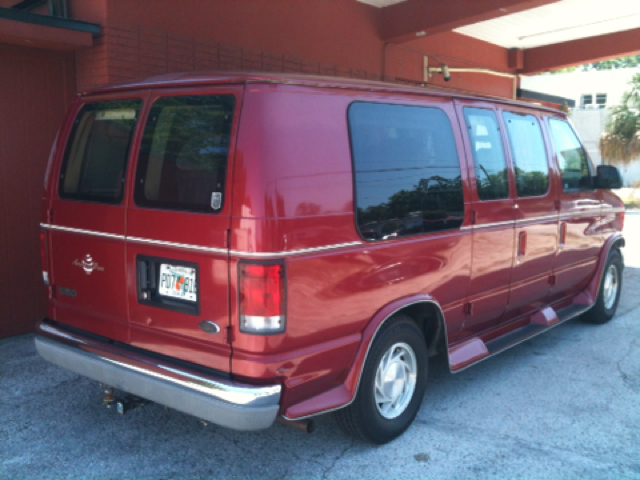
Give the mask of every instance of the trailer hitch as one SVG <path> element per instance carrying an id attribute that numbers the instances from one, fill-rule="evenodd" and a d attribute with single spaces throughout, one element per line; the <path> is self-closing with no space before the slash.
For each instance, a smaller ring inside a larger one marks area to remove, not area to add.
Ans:
<path id="1" fill-rule="evenodd" d="M 118 397 L 114 395 L 113 387 L 105 387 L 103 402 L 109 409 L 115 405 L 117 413 L 121 415 L 150 403 L 150 401 L 140 397 L 131 394 L 127 394 L 123 397 Z"/>

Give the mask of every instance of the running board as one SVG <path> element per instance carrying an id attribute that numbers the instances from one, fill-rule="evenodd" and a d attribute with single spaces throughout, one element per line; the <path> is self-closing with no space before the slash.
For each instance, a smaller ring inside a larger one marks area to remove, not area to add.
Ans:
<path id="1" fill-rule="evenodd" d="M 587 311 L 592 305 L 573 304 L 557 311 L 551 307 L 547 307 L 530 316 L 529 323 L 486 342 L 478 337 L 474 337 L 453 346 L 449 347 L 449 362 L 451 372 L 455 373 L 463 370 L 472 365 L 517 345 L 542 333 Z"/>

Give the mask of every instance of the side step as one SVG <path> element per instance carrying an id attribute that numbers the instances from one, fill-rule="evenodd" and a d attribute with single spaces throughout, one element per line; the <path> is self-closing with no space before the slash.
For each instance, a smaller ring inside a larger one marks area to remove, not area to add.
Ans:
<path id="1" fill-rule="evenodd" d="M 450 370 L 455 373 L 460 371 L 472 365 L 521 343 L 585 312 L 592 306 L 588 305 L 573 304 L 557 311 L 550 307 L 537 312 L 531 316 L 528 324 L 508 332 L 487 342 L 477 337 L 472 338 L 449 348 L 449 358 Z"/>

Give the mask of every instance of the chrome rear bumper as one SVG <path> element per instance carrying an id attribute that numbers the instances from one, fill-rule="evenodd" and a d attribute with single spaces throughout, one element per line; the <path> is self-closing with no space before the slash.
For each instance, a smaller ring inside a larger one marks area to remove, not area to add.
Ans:
<path id="1" fill-rule="evenodd" d="M 121 390 L 167 406 L 222 426 L 238 430 L 257 430 L 269 427 L 278 415 L 281 385 L 255 386 L 207 375 L 165 362 L 78 334 L 73 333 L 41 320 L 37 325 L 35 342 L 37 350 L 43 358 L 57 365 Z"/>

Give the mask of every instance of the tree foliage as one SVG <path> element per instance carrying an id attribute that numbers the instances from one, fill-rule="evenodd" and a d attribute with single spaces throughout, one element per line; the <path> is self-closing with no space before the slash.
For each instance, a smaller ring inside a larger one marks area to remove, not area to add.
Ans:
<path id="1" fill-rule="evenodd" d="M 611 117 L 600 139 L 600 149 L 603 159 L 615 164 L 627 164 L 640 155 L 640 72 L 631 79 L 631 90 L 624 93 L 621 103 L 613 107 Z"/>
<path id="2" fill-rule="evenodd" d="M 611 69 L 640 67 L 640 55 L 634 55 L 632 56 L 623 57 L 586 64 L 579 66 L 563 68 L 549 72 L 553 74 L 580 71 L 584 72 L 589 71 L 609 70 Z"/>
<path id="3" fill-rule="evenodd" d="M 632 56 L 622 57 L 616 59 L 606 60 L 594 63 L 586 64 L 580 67 L 582 71 L 601 70 L 605 70 L 623 68 L 628 68 L 640 66 L 640 55 L 636 55 Z"/>

